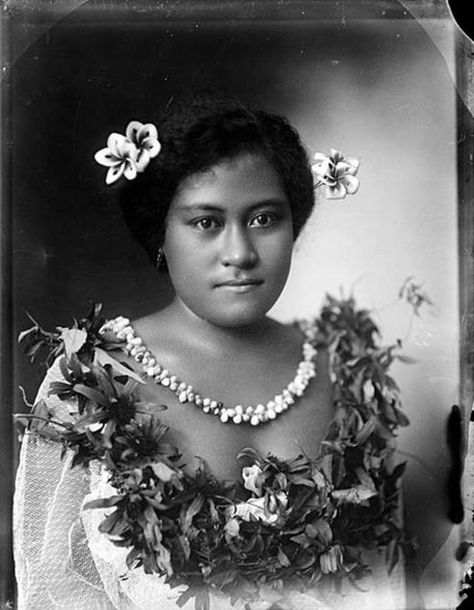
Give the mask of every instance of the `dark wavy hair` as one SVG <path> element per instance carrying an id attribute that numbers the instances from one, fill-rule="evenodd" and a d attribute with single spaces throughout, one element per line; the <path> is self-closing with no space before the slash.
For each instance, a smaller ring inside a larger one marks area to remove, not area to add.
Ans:
<path id="1" fill-rule="evenodd" d="M 131 181 L 123 181 L 117 192 L 120 206 L 126 223 L 137 240 L 144 248 L 152 261 L 156 261 L 157 254 L 164 241 L 167 213 L 179 186 L 186 177 L 206 170 L 214 165 L 246 153 L 262 154 L 277 172 L 291 207 L 295 240 L 308 218 L 314 205 L 314 191 L 313 180 L 307 154 L 296 131 L 285 118 L 262 111 L 253 111 L 234 98 L 207 92 L 180 97 L 170 102 L 156 122 L 162 147 L 158 156 L 150 161 L 144 172 Z"/>

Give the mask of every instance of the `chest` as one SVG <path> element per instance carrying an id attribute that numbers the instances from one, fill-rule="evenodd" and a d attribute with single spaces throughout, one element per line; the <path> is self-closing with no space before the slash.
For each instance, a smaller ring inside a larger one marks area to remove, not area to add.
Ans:
<path id="1" fill-rule="evenodd" d="M 141 388 L 141 394 L 146 401 L 161 405 L 166 405 L 167 409 L 159 413 L 160 420 L 169 427 L 168 440 L 178 447 L 182 455 L 182 462 L 192 469 L 196 466 L 198 458 L 205 460 L 214 474 L 220 478 L 239 479 L 243 464 L 235 458 L 244 447 L 252 447 L 263 455 L 270 453 L 283 458 L 290 458 L 302 452 L 314 457 L 319 453 L 320 445 L 334 416 L 330 383 L 328 375 L 328 362 L 327 353 L 323 351 L 316 356 L 317 376 L 311 380 L 304 394 L 286 411 L 273 420 L 256 426 L 245 424 L 223 423 L 217 416 L 207 413 L 192 403 L 181 404 L 173 392 L 151 381 Z M 226 405 L 244 403 L 257 393 L 259 401 L 266 402 L 285 387 L 288 380 L 270 375 L 265 378 L 257 376 L 243 385 L 237 370 L 232 377 L 230 373 L 223 383 L 217 384 L 218 396 L 226 400 Z"/>

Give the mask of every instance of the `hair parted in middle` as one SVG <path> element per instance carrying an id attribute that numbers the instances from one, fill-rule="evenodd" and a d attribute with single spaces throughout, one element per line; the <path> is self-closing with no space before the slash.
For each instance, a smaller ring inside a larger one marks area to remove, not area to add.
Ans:
<path id="1" fill-rule="evenodd" d="M 313 177 L 308 156 L 297 132 L 284 117 L 248 108 L 235 98 L 207 91 L 172 99 L 156 122 L 162 148 L 159 154 L 135 180 L 122 184 L 118 192 L 119 202 L 125 220 L 135 238 L 143 246 L 151 260 L 155 263 L 158 250 L 164 243 L 168 210 L 183 180 L 191 175 L 206 171 L 213 166 L 244 154 L 262 154 L 277 173 L 289 202 L 292 214 L 294 240 L 310 215 L 315 199 Z"/>

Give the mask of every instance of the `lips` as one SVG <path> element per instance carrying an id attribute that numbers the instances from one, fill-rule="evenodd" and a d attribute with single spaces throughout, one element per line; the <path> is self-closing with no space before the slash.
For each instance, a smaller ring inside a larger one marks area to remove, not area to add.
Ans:
<path id="1" fill-rule="evenodd" d="M 254 286 L 262 284 L 263 280 L 252 278 L 242 278 L 238 279 L 233 279 L 217 283 L 215 287 L 226 287 L 224 286 L 233 287 L 237 287 Z"/>

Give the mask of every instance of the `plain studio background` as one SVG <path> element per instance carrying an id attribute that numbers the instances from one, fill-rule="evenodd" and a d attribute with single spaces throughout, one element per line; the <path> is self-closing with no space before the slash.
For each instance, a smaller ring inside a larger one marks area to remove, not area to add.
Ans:
<path id="1" fill-rule="evenodd" d="M 160 3 L 154 12 L 141 11 L 138 6 L 93 2 L 73 12 L 25 50 L 12 68 L 9 87 L 12 151 L 9 187 L 12 201 L 13 304 L 14 336 L 30 325 L 25 309 L 47 329 L 87 314 L 90 300 L 104 302 L 106 316 L 125 315 L 133 319 L 165 304 L 172 293 L 128 233 L 104 183 L 106 169 L 97 165 L 92 157 L 113 130 L 122 134 L 130 119 L 146 122 L 180 89 L 209 86 L 234 94 L 250 105 L 286 115 L 298 129 L 310 152 L 327 151 L 333 147 L 361 159 L 360 192 L 344 201 L 327 201 L 320 195 L 318 206 L 297 245 L 290 281 L 272 313 L 283 321 L 318 313 L 326 293 L 353 292 L 359 305 L 372 309 L 387 344 L 402 338 L 405 354 L 418 359 L 416 365 L 398 364 L 394 371 L 411 424 L 400 436 L 400 449 L 417 457 L 409 458 L 407 510 L 421 503 L 428 510 L 416 529 L 423 555 L 434 557 L 440 549 L 430 541 L 432 528 L 442 529 L 448 504 L 442 489 L 446 466 L 445 421 L 451 405 L 458 402 L 459 367 L 456 153 L 456 90 L 450 75 L 454 70 L 454 25 L 448 17 L 429 22 L 442 54 L 416 20 L 396 2 L 375 3 L 364 11 L 350 10 L 356 3 L 347 3 L 347 13 L 325 3 L 269 3 L 262 3 L 260 10 L 251 3 L 218 3 L 218 10 L 189 2 L 174 10 L 173 3 Z M 432 567 L 424 587 L 434 607 L 446 607 L 456 584 L 451 545 Z M 410 306 L 398 298 L 398 290 L 409 275 L 422 285 L 435 305 L 421 308 L 421 317 L 413 317 Z M 31 400 L 42 376 L 18 350 L 14 354 L 14 389 L 22 384 Z M 16 411 L 24 411 L 19 391 L 15 392 Z"/>

